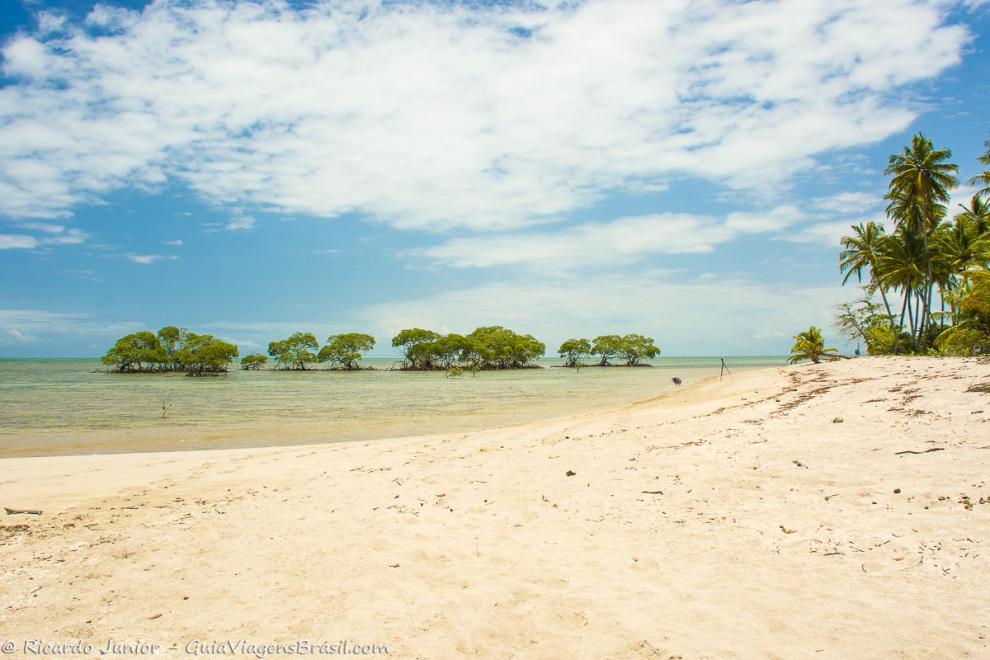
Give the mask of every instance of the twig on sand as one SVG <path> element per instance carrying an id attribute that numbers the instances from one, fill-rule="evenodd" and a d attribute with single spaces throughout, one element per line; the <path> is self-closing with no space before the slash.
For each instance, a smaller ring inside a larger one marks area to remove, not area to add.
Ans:
<path id="1" fill-rule="evenodd" d="M 36 515 L 41 515 L 44 511 L 37 509 L 14 509 L 5 507 L 5 511 L 7 515 L 25 514 Z"/>
<path id="2" fill-rule="evenodd" d="M 663 495 L 663 491 L 659 490 L 653 491 L 643 490 L 645 491 L 640 491 L 644 494 L 659 495 Z"/>
<path id="3" fill-rule="evenodd" d="M 896 452 L 895 451 L 895 455 L 911 454 L 915 455 L 940 451 L 944 451 L 944 448 L 938 447 L 940 448 L 932 448 L 925 450 L 921 451 L 907 450 Z"/>

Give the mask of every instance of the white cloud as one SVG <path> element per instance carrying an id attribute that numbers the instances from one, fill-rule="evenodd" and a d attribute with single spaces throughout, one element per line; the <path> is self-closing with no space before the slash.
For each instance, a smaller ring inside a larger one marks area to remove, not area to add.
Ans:
<path id="1" fill-rule="evenodd" d="M 179 239 L 175 240 L 168 240 L 162 241 L 163 245 L 174 247 L 179 247 L 183 245 L 183 240 Z"/>
<path id="2" fill-rule="evenodd" d="M 621 264 L 633 262 L 649 254 L 682 254 L 710 252 L 716 246 L 747 233 L 762 233 L 781 229 L 799 220 L 803 215 L 793 206 L 783 206 L 764 213 L 731 213 L 723 220 L 700 215 L 667 213 L 625 217 L 605 222 L 587 223 L 555 231 L 504 234 L 493 236 L 455 238 L 437 246 L 410 251 L 406 254 L 428 258 L 434 265 L 453 267 L 486 267 L 520 265 L 535 269 L 562 270 L 605 264 Z"/>
<path id="3" fill-rule="evenodd" d="M 8 346 L 20 344 L 32 344 L 50 338 L 66 335 L 75 337 L 82 336 L 112 336 L 133 331 L 142 327 L 138 323 L 115 321 L 100 321 L 87 314 L 54 312 L 46 310 L 30 309 L 0 309 L 0 346 Z"/>
<path id="4" fill-rule="evenodd" d="M 814 243 L 833 247 L 838 250 L 841 238 L 851 234 L 851 226 L 861 223 L 862 219 L 845 219 L 811 224 L 783 237 L 788 241 L 800 243 Z"/>
<path id="5" fill-rule="evenodd" d="M 43 246 L 56 245 L 71 245 L 84 243 L 90 237 L 84 232 L 76 228 L 68 229 L 61 224 L 28 222 L 16 224 L 18 228 L 43 232 L 41 237 L 24 234 L 0 234 L 0 249 L 32 249 Z"/>
<path id="6" fill-rule="evenodd" d="M 9 234 L 0 234 L 0 249 L 32 249 L 38 246 L 38 240 L 32 236 L 27 235 Z"/>
<path id="7" fill-rule="evenodd" d="M 41 239 L 40 243 L 46 245 L 72 245 L 84 243 L 88 238 L 88 234 L 78 229 L 72 228 L 48 238 Z"/>
<path id="8" fill-rule="evenodd" d="M 973 195 L 982 187 L 969 184 L 964 184 L 952 190 L 950 194 L 950 200 L 947 206 L 947 216 L 950 218 L 958 214 L 963 212 L 962 206 L 970 207 Z"/>
<path id="9" fill-rule="evenodd" d="M 830 196 L 815 198 L 812 202 L 815 207 L 822 210 L 846 214 L 857 213 L 864 214 L 871 211 L 877 211 L 881 212 L 886 203 L 883 197 L 884 193 L 844 192 Z"/>
<path id="10" fill-rule="evenodd" d="M 244 231 L 253 229 L 256 225 L 256 219 L 250 216 L 241 216 L 231 220 L 224 225 L 224 228 L 229 231 Z"/>
<path id="11" fill-rule="evenodd" d="M 176 260 L 180 257 L 172 255 L 144 254 L 129 254 L 125 257 L 134 263 L 145 265 L 150 265 L 163 260 Z"/>
<path id="12" fill-rule="evenodd" d="M 916 114 L 900 87 L 936 75 L 957 62 L 968 34 L 963 26 L 947 24 L 945 5 L 917 0 L 783 0 L 774 3 L 596 0 L 531 10 L 437 4 L 323 1 L 301 10 L 275 0 L 241 3 L 190 0 L 182 3 L 158 1 L 137 12 L 98 6 L 82 26 L 46 19 L 44 32 L 16 35 L 3 48 L 3 73 L 16 81 L 0 89 L 0 214 L 29 218 L 63 217 L 75 206 L 123 186 L 154 187 L 171 178 L 185 182 L 210 201 L 331 217 L 354 210 L 405 228 L 518 228 L 588 206 L 611 190 L 662 188 L 673 176 L 703 176 L 732 187 L 768 192 L 785 188 L 790 177 L 830 150 L 872 143 L 906 127 Z M 509 30 L 520 26 L 534 35 L 525 39 Z"/>
<path id="13" fill-rule="evenodd" d="M 56 234 L 64 232 L 66 228 L 64 225 L 51 223 L 37 222 L 25 222 L 16 224 L 19 228 L 37 231 L 50 234 Z"/>

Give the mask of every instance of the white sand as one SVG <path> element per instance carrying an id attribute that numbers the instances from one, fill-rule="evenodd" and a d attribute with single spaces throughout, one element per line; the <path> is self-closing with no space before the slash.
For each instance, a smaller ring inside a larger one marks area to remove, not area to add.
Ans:
<path id="1" fill-rule="evenodd" d="M 745 373 L 723 383 L 705 381 L 656 400 L 580 417 L 449 436 L 265 449 L 0 460 L 0 506 L 44 509 L 43 516 L 0 516 L 0 640 L 149 640 L 163 645 L 162 654 L 181 657 L 188 640 L 347 640 L 388 644 L 392 657 L 814 657 L 990 657 L 990 503 L 987 480 L 990 458 L 990 394 L 965 390 L 990 380 L 990 365 L 970 360 L 871 359 Z"/>

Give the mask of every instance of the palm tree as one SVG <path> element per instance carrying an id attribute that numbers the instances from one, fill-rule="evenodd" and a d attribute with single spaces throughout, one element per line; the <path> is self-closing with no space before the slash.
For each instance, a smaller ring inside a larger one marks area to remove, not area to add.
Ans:
<path id="1" fill-rule="evenodd" d="M 854 235 L 841 238 L 842 251 L 840 253 L 840 272 L 846 273 L 842 283 L 844 285 L 855 272 L 858 281 L 862 282 L 862 272 L 864 268 L 869 268 L 870 274 L 870 284 L 867 288 L 867 293 L 871 294 L 879 289 L 888 316 L 893 324 L 893 317 L 886 294 L 887 288 L 880 280 L 880 274 L 879 263 L 886 235 L 884 227 L 879 223 L 870 221 L 865 224 L 861 223 L 851 227 Z"/>
<path id="2" fill-rule="evenodd" d="M 832 347 L 825 347 L 822 332 L 818 327 L 812 326 L 807 330 L 794 335 L 795 342 L 791 349 L 791 354 L 788 359 L 791 364 L 807 359 L 817 364 L 823 359 L 833 360 L 838 358 L 838 350 Z"/>
<path id="3" fill-rule="evenodd" d="M 891 155 L 885 173 L 891 177 L 886 198 L 889 202 L 887 209 L 888 216 L 906 233 L 916 234 L 921 237 L 924 259 L 924 275 L 915 316 L 918 320 L 913 337 L 915 345 L 925 333 L 932 319 L 930 310 L 933 285 L 931 254 L 928 248 L 929 234 L 935 230 L 944 218 L 950 189 L 958 185 L 957 173 L 959 168 L 947 160 L 952 157 L 949 149 L 935 149 L 930 139 L 919 133 L 913 136 L 911 145 L 903 149 L 902 153 Z"/>
<path id="4" fill-rule="evenodd" d="M 894 234 L 889 236 L 884 243 L 879 264 L 882 282 L 890 288 L 899 289 L 903 292 L 903 302 L 900 314 L 899 329 L 903 332 L 906 312 L 912 336 L 916 333 L 920 293 L 924 282 L 926 262 L 926 250 L 920 238 L 912 232 L 899 228 Z"/>
<path id="5" fill-rule="evenodd" d="M 985 186 L 977 192 L 977 196 L 985 196 L 990 197 L 990 138 L 984 144 L 987 150 L 982 156 L 978 157 L 978 161 L 982 164 L 988 167 L 982 173 L 971 178 L 969 182 L 975 185 L 980 185 Z"/>
<path id="6" fill-rule="evenodd" d="M 984 236 L 990 228 L 990 202 L 984 201 L 979 193 L 972 196 L 969 206 L 959 203 L 959 207 L 963 209 L 963 213 L 956 215 L 957 223 L 961 217 L 969 225 L 969 229 L 975 234 L 974 239 L 978 239 Z"/>

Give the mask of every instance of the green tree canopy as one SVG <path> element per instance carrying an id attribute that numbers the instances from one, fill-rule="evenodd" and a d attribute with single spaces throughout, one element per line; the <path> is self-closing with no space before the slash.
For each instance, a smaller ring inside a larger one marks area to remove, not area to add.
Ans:
<path id="1" fill-rule="evenodd" d="M 268 354 L 274 358 L 279 368 L 284 369 L 306 370 L 306 364 L 318 361 L 316 352 L 321 348 L 315 334 L 306 332 L 296 332 L 286 339 L 270 342 L 268 346 Z"/>
<path id="2" fill-rule="evenodd" d="M 622 337 L 618 335 L 605 335 L 594 338 L 591 353 L 600 357 L 599 365 L 606 366 L 609 364 L 609 360 L 619 355 L 622 350 Z"/>
<path id="3" fill-rule="evenodd" d="M 238 347 L 208 334 L 201 334 L 187 333 L 181 348 L 178 353 L 178 360 L 188 372 L 198 374 L 219 372 L 226 371 L 227 367 L 239 354 Z"/>
<path id="4" fill-rule="evenodd" d="M 983 187 L 977 192 L 978 196 L 990 198 L 990 138 L 984 144 L 986 150 L 984 154 L 978 157 L 978 161 L 984 166 L 983 172 L 971 178 L 969 183 Z"/>
<path id="5" fill-rule="evenodd" d="M 438 367 L 444 369 L 451 369 L 461 357 L 468 345 L 467 339 L 462 335 L 455 333 L 451 333 L 438 338 L 431 342 L 421 345 L 423 350 L 430 355 L 429 359 Z"/>
<path id="6" fill-rule="evenodd" d="M 837 349 L 825 346 L 821 330 L 812 325 L 808 330 L 801 332 L 794 336 L 795 342 L 791 348 L 791 354 L 787 360 L 792 364 L 806 359 L 817 364 L 823 359 L 836 359 Z"/>
<path id="7" fill-rule="evenodd" d="M 402 350 L 407 365 L 414 369 L 427 369 L 433 366 L 430 362 L 432 358 L 432 354 L 425 345 L 435 341 L 441 337 L 439 333 L 419 328 L 401 330 L 392 340 L 392 346 Z"/>
<path id="8" fill-rule="evenodd" d="M 319 351 L 318 358 L 321 362 L 325 361 L 338 365 L 342 368 L 352 370 L 358 368 L 357 361 L 362 357 L 362 353 L 371 350 L 375 344 L 375 340 L 371 335 L 360 333 L 344 333 L 346 334 L 331 335 L 327 340 L 327 344 Z"/>
<path id="9" fill-rule="evenodd" d="M 139 331 L 118 339 L 112 348 L 100 359 L 103 364 L 113 367 L 119 372 L 150 371 L 157 365 L 166 361 L 166 356 L 158 337 L 150 331 Z"/>
<path id="10" fill-rule="evenodd" d="M 660 349 L 655 345 L 653 338 L 637 334 L 627 334 L 621 338 L 619 351 L 619 355 L 625 359 L 627 365 L 632 366 L 640 364 L 643 359 L 651 359 L 655 357 L 660 353 Z"/>
<path id="11" fill-rule="evenodd" d="M 565 366 L 570 367 L 574 367 L 578 365 L 581 358 L 591 354 L 591 342 L 587 339 L 580 339 L 572 338 L 563 342 L 558 349 L 558 353 L 560 357 L 565 359 Z"/>
<path id="12" fill-rule="evenodd" d="M 178 354 L 182 344 L 184 342 L 187 331 L 175 326 L 167 326 L 160 329 L 157 334 L 169 368 L 173 370 L 179 369 L 181 365 L 179 361 Z"/>
<path id="13" fill-rule="evenodd" d="M 917 346 L 934 322 L 932 310 L 932 296 L 935 283 L 932 252 L 929 248 L 929 238 L 945 217 L 951 189 L 957 185 L 958 166 L 949 162 L 951 151 L 944 148 L 935 148 L 931 140 L 920 133 L 913 136 L 911 144 L 900 153 L 890 155 L 885 173 L 891 177 L 886 198 L 889 202 L 887 212 L 902 234 L 913 235 L 920 244 L 920 263 L 921 281 L 916 288 L 912 329 L 913 342 Z"/>
<path id="14" fill-rule="evenodd" d="M 484 326 L 476 329 L 465 337 L 466 343 L 461 355 L 467 363 L 484 368 L 516 368 L 524 366 L 545 353 L 545 345 L 537 340 L 531 335 L 522 335 L 501 326 Z"/>
<path id="15" fill-rule="evenodd" d="M 252 353 L 243 357 L 240 362 L 242 370 L 257 370 L 263 367 L 267 363 L 268 359 L 266 355 L 258 353 Z"/>

